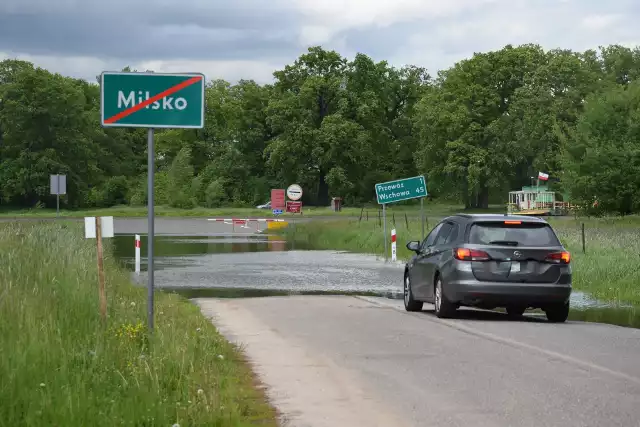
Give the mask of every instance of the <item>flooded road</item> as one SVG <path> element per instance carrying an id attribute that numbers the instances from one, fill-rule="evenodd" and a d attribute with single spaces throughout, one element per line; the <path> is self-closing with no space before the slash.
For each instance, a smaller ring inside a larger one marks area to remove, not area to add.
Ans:
<path id="1" fill-rule="evenodd" d="M 250 221 L 246 225 L 209 221 L 205 218 L 186 219 L 158 218 L 156 222 L 155 255 L 155 284 L 159 288 L 178 292 L 188 297 L 238 297 L 276 295 L 328 293 L 333 294 L 355 294 L 402 299 L 402 263 L 387 263 L 375 256 L 336 251 L 319 251 L 287 241 L 275 230 L 268 230 L 265 222 Z M 640 313 L 629 307 L 612 307 L 579 291 L 573 291 L 571 299 L 572 310 L 570 318 L 574 320 L 602 322 L 625 326 L 640 327 Z M 146 285 L 146 218 L 134 219 L 116 219 L 116 237 L 110 241 L 115 245 L 115 254 L 130 271 L 134 272 L 134 232 L 142 235 L 141 275 L 134 275 L 135 281 Z"/>
<path id="2" fill-rule="evenodd" d="M 225 234 L 205 236 L 158 236 L 155 240 L 155 285 L 160 288 L 180 290 L 217 288 L 254 290 L 266 293 L 354 293 L 401 297 L 403 263 L 385 263 L 377 257 L 337 251 L 316 251 L 293 244 L 274 234 L 242 235 Z M 121 235 L 114 238 L 115 254 L 131 271 L 134 267 L 134 240 L 132 235 Z M 146 284 L 146 256 L 141 258 L 141 274 L 136 280 Z M 142 236 L 142 253 L 145 254 L 146 236 Z"/>

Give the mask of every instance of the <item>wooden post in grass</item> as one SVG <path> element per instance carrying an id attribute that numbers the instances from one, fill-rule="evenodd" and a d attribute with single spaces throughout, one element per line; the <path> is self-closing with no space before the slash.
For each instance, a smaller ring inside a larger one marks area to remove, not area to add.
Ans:
<path id="1" fill-rule="evenodd" d="M 405 213 L 405 220 L 407 231 L 409 228 L 408 217 L 406 211 Z"/>
<path id="2" fill-rule="evenodd" d="M 584 221 L 581 225 L 581 233 L 582 245 L 582 249 L 583 253 L 586 253 L 585 233 L 585 226 Z"/>
<path id="3" fill-rule="evenodd" d="M 99 292 L 100 312 L 103 322 L 106 321 L 106 317 L 107 305 L 105 287 L 105 280 L 103 260 L 102 230 L 101 229 L 101 219 L 98 215 L 95 220 L 96 228 L 97 256 L 97 262 L 99 281 Z"/>
<path id="4" fill-rule="evenodd" d="M 359 219 L 359 224 L 362 220 L 364 210 L 364 206 L 361 210 L 360 216 Z"/>

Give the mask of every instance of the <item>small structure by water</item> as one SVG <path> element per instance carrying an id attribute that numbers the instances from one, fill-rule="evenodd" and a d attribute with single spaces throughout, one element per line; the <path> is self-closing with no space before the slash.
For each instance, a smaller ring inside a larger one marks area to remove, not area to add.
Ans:
<path id="1" fill-rule="evenodd" d="M 568 215 L 573 207 L 569 202 L 563 200 L 567 200 L 567 196 L 550 190 L 547 185 L 539 185 L 535 186 L 523 186 L 521 190 L 513 191 L 509 193 L 508 213 L 512 214 L 529 215 L 552 215 L 557 216 Z"/>

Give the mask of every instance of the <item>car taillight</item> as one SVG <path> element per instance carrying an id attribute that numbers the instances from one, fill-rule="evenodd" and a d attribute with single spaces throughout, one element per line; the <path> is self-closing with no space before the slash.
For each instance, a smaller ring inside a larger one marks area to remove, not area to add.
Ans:
<path id="1" fill-rule="evenodd" d="M 488 261 L 490 258 L 486 252 L 482 251 L 464 248 L 458 248 L 454 250 L 454 257 L 459 260 L 464 261 Z"/>
<path id="2" fill-rule="evenodd" d="M 571 256 L 569 252 L 564 251 L 562 252 L 558 252 L 550 254 L 546 257 L 546 261 L 548 262 L 560 264 L 569 264 L 571 260 Z"/>

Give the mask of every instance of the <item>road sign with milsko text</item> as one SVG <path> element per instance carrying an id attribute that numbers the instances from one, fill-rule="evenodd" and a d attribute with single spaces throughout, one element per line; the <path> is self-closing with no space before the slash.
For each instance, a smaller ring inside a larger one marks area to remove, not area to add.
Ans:
<path id="1" fill-rule="evenodd" d="M 196 73 L 186 74 L 146 73 L 128 72 L 103 72 L 101 76 L 101 125 L 107 127 L 180 128 L 202 128 L 204 124 L 204 98 L 205 78 L 203 74 Z"/>
<path id="2" fill-rule="evenodd" d="M 385 204 L 397 202 L 410 199 L 425 197 L 427 196 L 426 182 L 424 176 L 418 176 L 409 178 L 375 184 L 375 189 L 377 197 L 377 202 L 380 204 Z"/>

